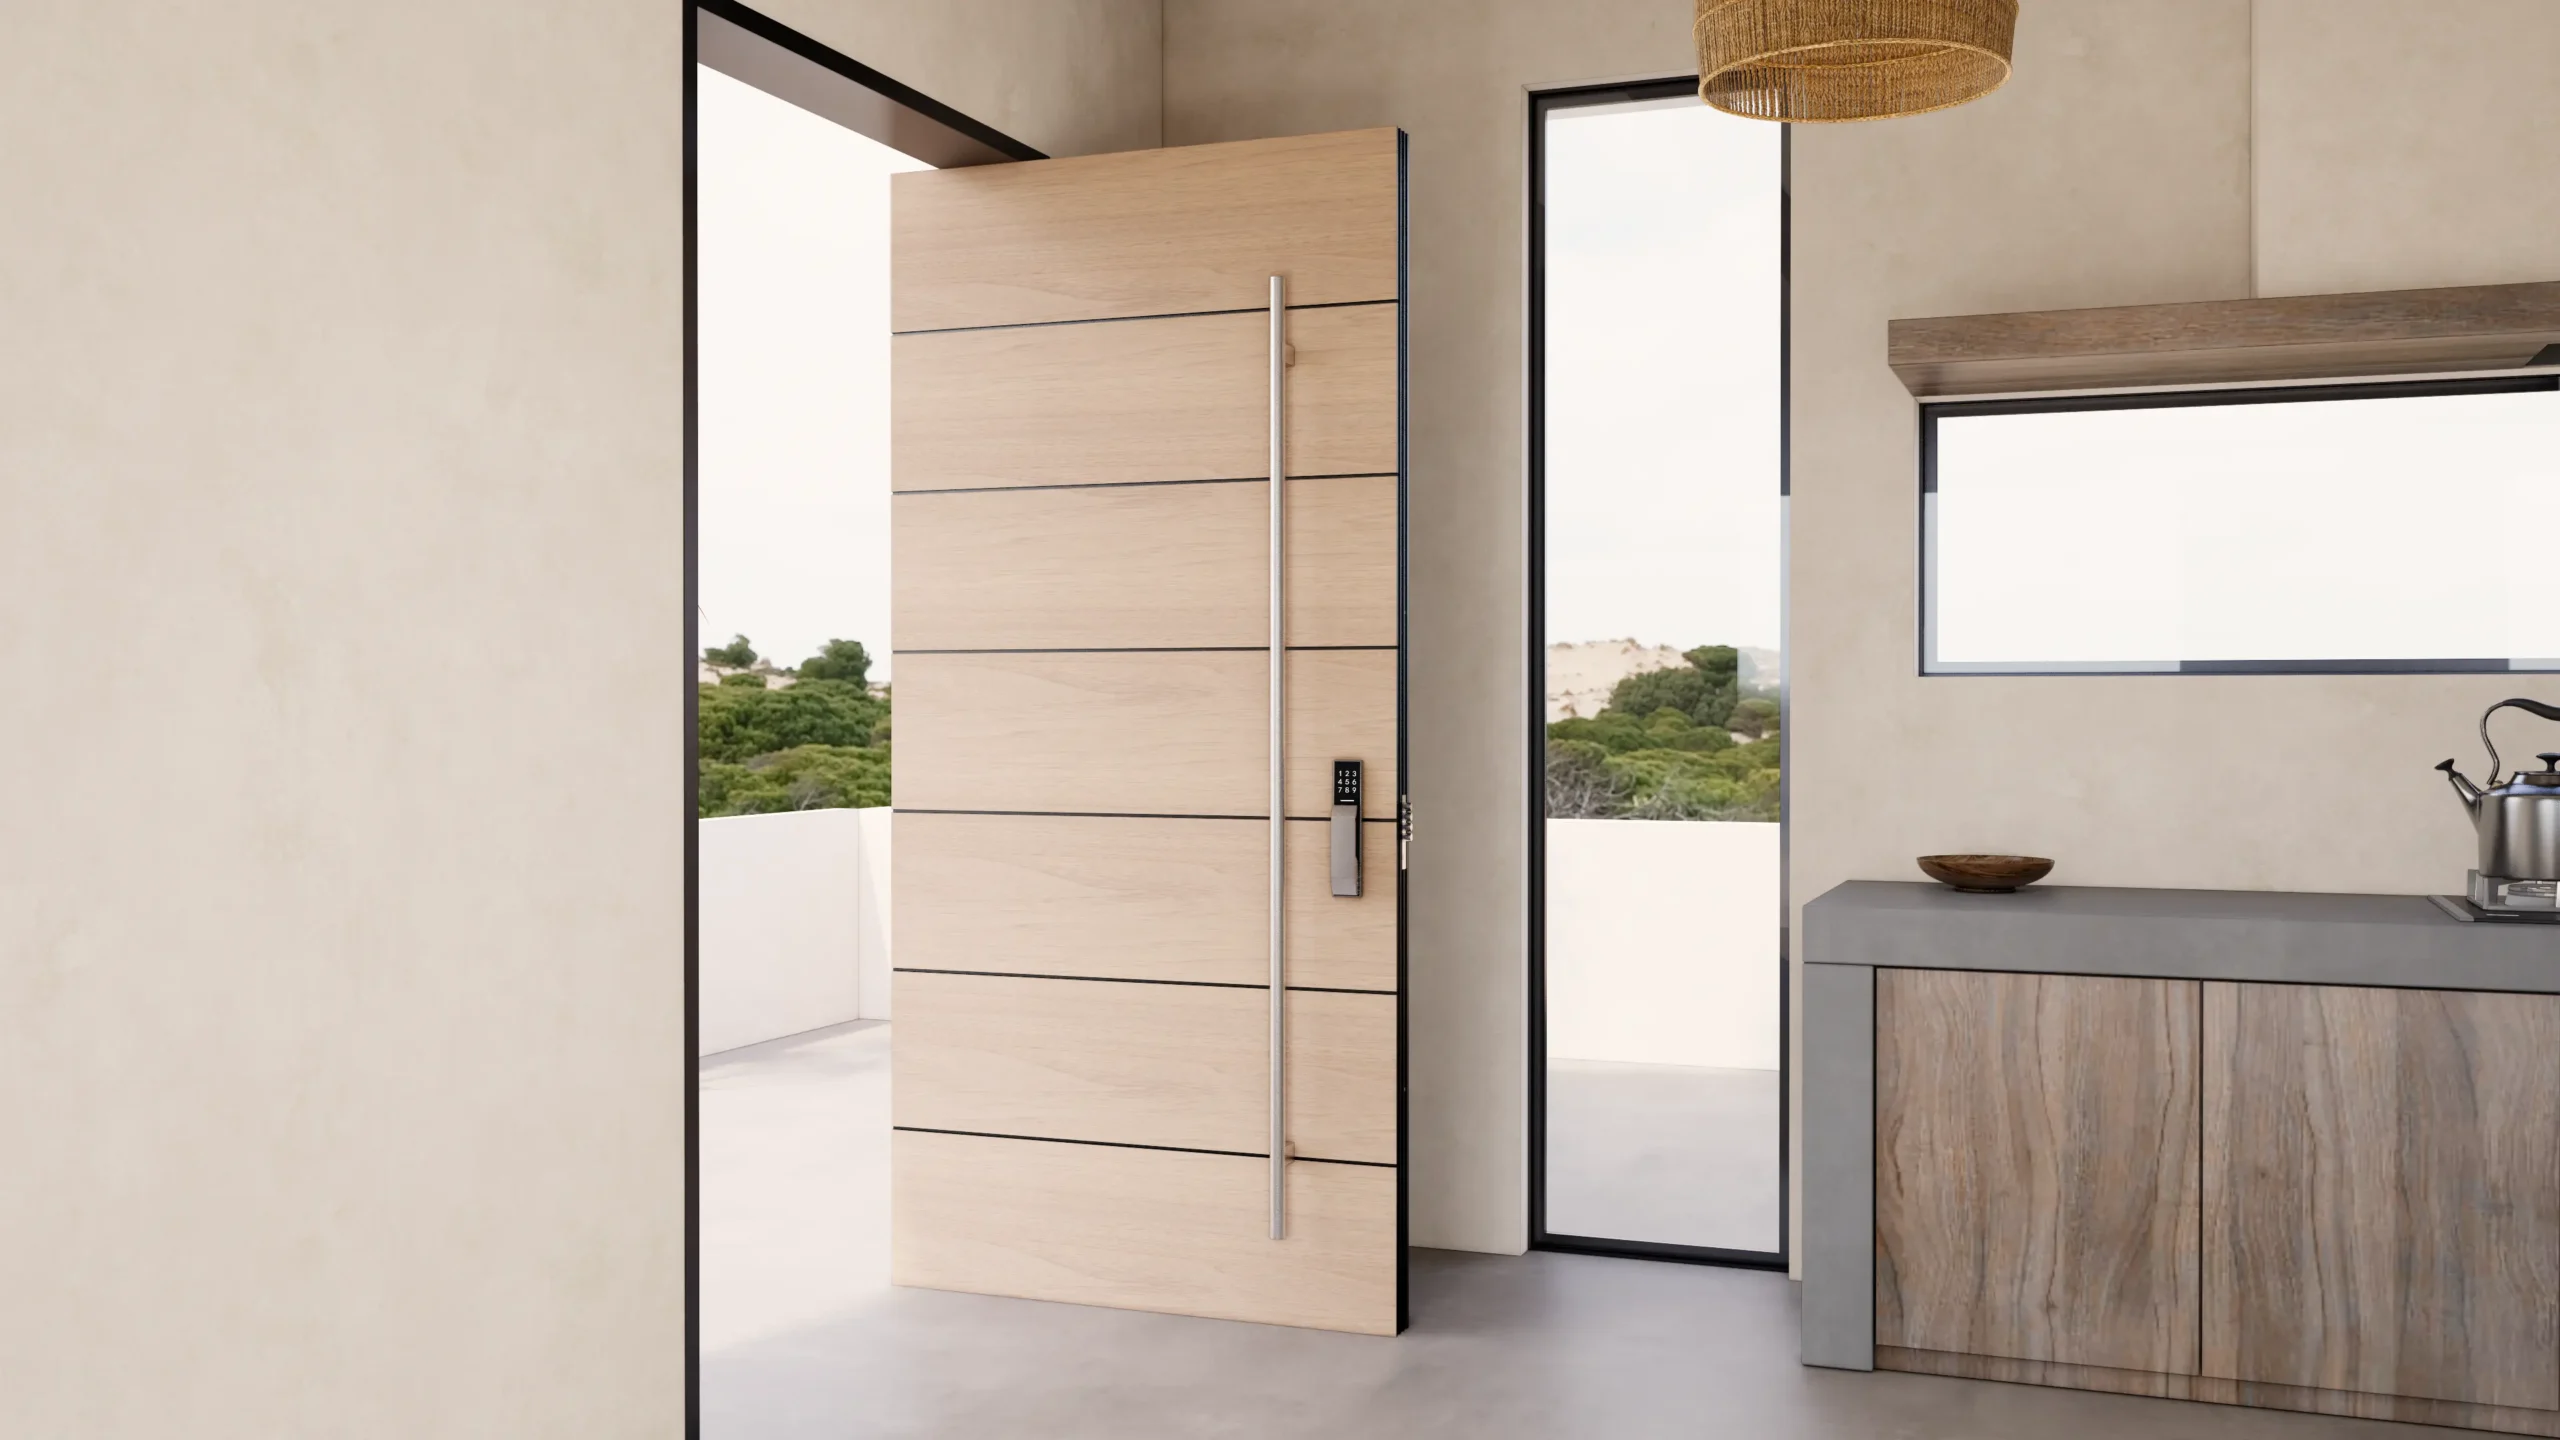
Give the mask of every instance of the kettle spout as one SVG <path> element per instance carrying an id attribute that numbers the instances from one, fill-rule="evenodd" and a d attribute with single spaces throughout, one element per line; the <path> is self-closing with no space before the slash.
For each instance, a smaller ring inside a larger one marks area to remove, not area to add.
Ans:
<path id="1" fill-rule="evenodd" d="M 2476 818 L 2484 791 L 2459 772 L 2453 759 L 2449 758 L 2435 767 L 2444 772 L 2468 811 Z"/>

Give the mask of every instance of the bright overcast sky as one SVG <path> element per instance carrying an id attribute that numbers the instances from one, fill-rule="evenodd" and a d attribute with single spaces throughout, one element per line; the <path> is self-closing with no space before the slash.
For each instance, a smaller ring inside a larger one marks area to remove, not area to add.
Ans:
<path id="1" fill-rule="evenodd" d="M 1547 127 L 1547 305 L 1546 634 L 1551 643 L 1622 638 L 1687 647 L 1711 642 L 1777 649 L 1780 633 L 1779 391 L 1781 127 L 1724 115 L 1690 99 L 1642 106 L 1562 110 Z"/>
<path id="2" fill-rule="evenodd" d="M 832 637 L 860 640 L 874 657 L 873 678 L 886 680 L 890 647 L 888 386 L 889 175 L 928 166 L 716 71 L 702 67 L 699 77 L 700 631 L 707 646 L 741 632 L 777 663 L 795 665 Z"/>

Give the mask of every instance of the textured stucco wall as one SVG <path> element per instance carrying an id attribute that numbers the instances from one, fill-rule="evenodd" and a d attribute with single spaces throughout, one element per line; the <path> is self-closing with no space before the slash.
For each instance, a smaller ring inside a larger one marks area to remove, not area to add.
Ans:
<path id="1" fill-rule="evenodd" d="M 2256 0 L 2257 281 L 2265 295 L 2553 280 L 2560 274 L 2560 16 L 2560 6 L 2545 0 Z"/>
<path id="2" fill-rule="evenodd" d="M 306 1 L 108 3 L 18 10 L 0 54 L 0 403 L 1 747 L 12 759 L 0 876 L 0 1433 L 77 1437 L 678 1436 L 683 1382 L 682 690 L 681 16 L 589 0 L 355 7 Z"/>
<path id="3" fill-rule="evenodd" d="M 752 8 L 1053 157 L 1153 147 L 1160 144 L 1163 0 L 783 0 L 762 0 Z"/>

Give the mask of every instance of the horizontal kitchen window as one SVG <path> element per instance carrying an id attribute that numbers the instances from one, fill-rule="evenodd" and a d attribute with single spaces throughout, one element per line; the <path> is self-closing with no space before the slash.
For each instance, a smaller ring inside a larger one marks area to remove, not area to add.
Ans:
<path id="1" fill-rule="evenodd" d="M 2210 673 L 2360 673 L 2560 670 L 2560 591 L 2549 556 L 2560 527 L 2560 376 L 2534 375 L 2479 380 L 2176 392 L 1934 404 L 1921 408 L 1922 569 L 1921 668 L 1925 674 Z"/>

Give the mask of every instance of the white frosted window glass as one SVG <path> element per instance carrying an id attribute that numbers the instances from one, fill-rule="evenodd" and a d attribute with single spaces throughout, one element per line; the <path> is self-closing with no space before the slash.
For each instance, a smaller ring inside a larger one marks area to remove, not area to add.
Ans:
<path id="1" fill-rule="evenodd" d="M 1930 669 L 2167 669 L 2202 662 L 2221 667 L 2493 661 L 2544 669 L 2560 651 L 2560 611 L 2532 535 L 2560 500 L 2560 391 L 2541 389 L 2013 413 L 1944 411 L 1935 414 L 1935 493 L 1927 497 Z"/>

